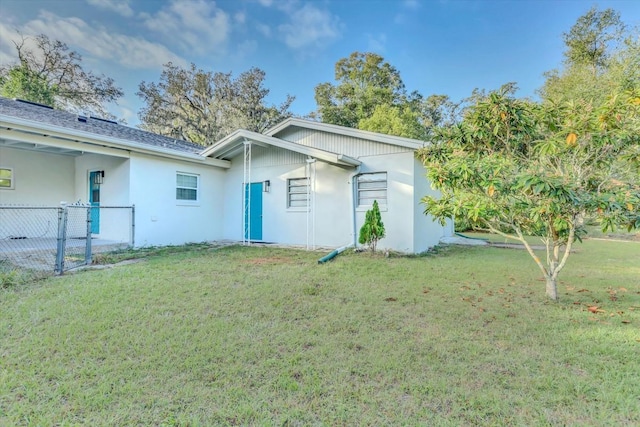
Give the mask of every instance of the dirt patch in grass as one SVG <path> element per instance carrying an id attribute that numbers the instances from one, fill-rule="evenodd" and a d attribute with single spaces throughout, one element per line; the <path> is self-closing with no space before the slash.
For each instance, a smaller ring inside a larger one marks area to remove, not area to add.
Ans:
<path id="1" fill-rule="evenodd" d="M 291 263 L 294 261 L 290 258 L 284 257 L 260 257 L 254 258 L 247 259 L 242 262 L 245 264 L 257 265 L 261 265 L 282 264 Z"/>
<path id="2" fill-rule="evenodd" d="M 514 249 L 526 249 L 526 248 L 523 244 L 517 243 L 495 243 L 491 242 L 493 243 L 489 243 L 490 246 L 499 248 Z M 545 250 L 545 246 L 541 245 L 530 245 L 533 250 Z"/>

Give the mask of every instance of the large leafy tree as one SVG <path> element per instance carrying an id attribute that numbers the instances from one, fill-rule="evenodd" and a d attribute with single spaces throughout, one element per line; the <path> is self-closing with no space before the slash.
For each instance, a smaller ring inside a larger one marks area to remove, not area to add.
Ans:
<path id="1" fill-rule="evenodd" d="M 83 68 L 81 55 L 74 51 L 70 51 L 66 44 L 58 40 L 52 40 L 42 34 L 31 39 L 23 38 L 15 44 L 18 62 L 0 68 L 0 96 L 13 97 L 46 104 L 61 109 L 94 114 L 106 118 L 115 118 L 106 109 L 106 104 L 115 101 L 123 96 L 123 91 L 115 85 L 113 79 L 102 75 L 97 75 Z"/>
<path id="2" fill-rule="evenodd" d="M 363 118 L 357 123 L 359 129 L 420 140 L 428 140 L 434 129 L 438 126 L 446 126 L 454 123 L 459 105 L 454 103 L 445 95 L 434 95 L 424 98 L 418 92 L 413 92 L 410 96 L 397 105 L 383 104 L 377 105 L 370 117 Z"/>
<path id="3" fill-rule="evenodd" d="M 522 242 L 546 279 L 546 293 L 552 299 L 557 300 L 557 279 L 569 257 L 574 240 L 584 232 L 585 216 L 597 217 L 607 229 L 621 224 L 630 228 L 640 227 L 640 186 L 618 173 L 619 159 L 627 157 L 627 165 L 640 174 L 638 150 L 640 142 L 640 91 L 628 91 L 612 95 L 599 102 L 585 100 L 535 103 L 515 98 L 511 90 L 500 90 L 481 97 L 465 111 L 462 121 L 455 126 L 439 128 L 431 144 L 418 153 L 427 168 L 429 179 L 442 194 L 440 198 L 424 196 L 425 212 L 443 220 L 455 216 L 468 217 L 478 227 Z M 526 239 L 527 235 L 538 236 L 546 249 L 546 257 L 539 257 Z"/>
<path id="4" fill-rule="evenodd" d="M 546 73 L 546 82 L 539 92 L 542 99 L 552 103 L 579 102 L 598 104 L 605 102 L 613 94 L 621 94 L 640 90 L 640 35 L 637 28 L 628 30 L 621 20 L 619 14 L 611 9 L 600 11 L 593 7 L 586 14 L 579 18 L 574 26 L 563 36 L 566 46 L 563 67 Z M 626 179 L 640 183 L 640 177 L 624 156 L 617 159 L 617 173 Z"/>
<path id="5" fill-rule="evenodd" d="M 383 57 L 374 53 L 353 52 L 349 57 L 340 59 L 335 66 L 335 85 L 328 82 L 317 85 L 315 89 L 315 98 L 318 108 L 317 112 L 322 122 L 357 128 L 360 121 L 371 117 L 376 107 L 380 105 L 401 105 L 406 96 L 404 84 L 397 69 L 385 61 Z"/>
<path id="6" fill-rule="evenodd" d="M 611 9 L 600 11 L 594 7 L 578 19 L 569 31 L 563 35 L 565 46 L 563 68 L 551 70 L 545 74 L 546 80 L 539 92 L 543 99 L 578 99 L 601 100 L 611 93 L 640 83 L 638 35 L 628 32 L 618 13 Z"/>
<path id="7" fill-rule="evenodd" d="M 566 62 L 571 65 L 586 66 L 592 70 L 593 75 L 597 75 L 599 71 L 608 66 L 612 44 L 619 40 L 624 31 L 624 25 L 620 18 L 620 14 L 612 9 L 606 9 L 600 12 L 594 5 L 585 15 L 581 16 L 568 32 L 563 35 L 566 46 L 565 57 Z"/>
<path id="8" fill-rule="evenodd" d="M 626 33 L 616 11 L 591 9 L 564 36 L 566 47 L 563 68 L 549 72 L 540 93 L 542 101 L 538 103 L 514 98 L 515 86 L 510 84 L 495 92 L 476 91 L 469 100 L 459 123 L 454 126 L 440 128 L 435 132 L 432 144 L 420 152 L 434 186 L 442 191 L 443 199 L 424 197 L 426 211 L 442 219 L 453 216 L 463 219 L 475 226 L 522 242 L 546 278 L 546 291 L 550 298 L 557 299 L 557 280 L 569 257 L 573 243 L 584 233 L 586 221 L 599 221 L 605 230 L 621 225 L 631 229 L 640 227 L 640 46 L 638 35 Z M 540 258 L 525 238 L 526 235 L 538 236 L 546 249 L 546 256 Z"/>
<path id="9" fill-rule="evenodd" d="M 416 91 L 408 95 L 398 70 L 375 53 L 354 52 L 349 57 L 340 59 L 335 66 L 335 84 L 327 82 L 315 86 L 315 97 L 318 110 L 311 115 L 317 117 L 323 122 L 370 131 L 417 139 L 426 139 L 434 126 L 449 122 L 457 107 L 444 95 L 432 95 L 426 98 Z"/>
<path id="10" fill-rule="evenodd" d="M 383 104 L 376 107 L 371 116 L 360 120 L 358 124 L 358 129 L 416 139 L 425 139 L 427 135 L 426 128 L 420 124 L 418 113 L 408 106 L 396 106 Z"/>
<path id="11" fill-rule="evenodd" d="M 141 82 L 137 95 L 144 101 L 145 105 L 139 114 L 142 128 L 162 135 L 178 138 L 204 145 L 210 144 L 239 128 L 260 132 L 293 115 L 288 109 L 295 98 L 290 96 L 279 106 L 267 105 L 266 100 L 269 90 L 264 87 L 265 72 L 257 68 L 252 68 L 233 79 L 232 73 L 210 72 L 198 69 L 194 63 L 188 68 L 183 68 L 168 62 L 164 67 L 158 83 Z"/>

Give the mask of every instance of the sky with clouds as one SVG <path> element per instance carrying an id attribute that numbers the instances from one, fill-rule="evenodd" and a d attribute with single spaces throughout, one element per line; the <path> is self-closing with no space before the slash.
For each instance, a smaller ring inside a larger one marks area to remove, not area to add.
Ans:
<path id="1" fill-rule="evenodd" d="M 113 77 L 126 96 L 110 108 L 116 116 L 125 118 L 130 125 L 138 124 L 137 114 L 142 104 L 136 94 L 140 81 L 158 81 L 164 63 L 170 62 L 183 66 L 193 63 L 205 70 L 240 73 L 254 66 L 265 70 L 270 103 L 279 104 L 290 94 L 297 98 L 291 108 L 296 115 L 305 115 L 315 109 L 314 88 L 318 83 L 334 80 L 334 64 L 354 51 L 378 53 L 399 70 L 408 90 L 417 90 L 424 95 L 447 94 L 455 101 L 467 97 L 474 88 L 494 89 L 507 82 L 517 81 L 521 96 L 535 96 L 535 91 L 543 82 L 543 73 L 561 65 L 563 49 L 562 36 L 595 2 L 581 0 L 183 0 L 0 0 L 0 64 L 6 65 L 16 60 L 13 41 L 21 34 L 25 36 L 43 34 L 62 41 L 82 55 L 84 68 Z M 597 6 L 602 9 L 610 7 L 620 12 L 623 20 L 629 26 L 640 27 L 640 0 L 599 0 Z"/>

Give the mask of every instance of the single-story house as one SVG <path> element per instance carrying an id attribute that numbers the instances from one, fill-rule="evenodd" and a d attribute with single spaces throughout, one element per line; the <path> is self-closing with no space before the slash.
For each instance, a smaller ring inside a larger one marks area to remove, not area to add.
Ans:
<path id="1" fill-rule="evenodd" d="M 419 141 L 294 118 L 290 118 L 261 134 L 241 129 L 206 147 L 158 135 L 97 118 L 79 115 L 24 101 L 0 98 L 0 205 L 54 205 L 77 202 L 105 205 L 135 205 L 135 246 L 175 244 L 226 239 L 249 242 L 265 242 L 312 247 L 338 247 L 355 243 L 367 209 L 377 199 L 388 236 L 379 243 L 379 247 L 410 253 L 421 253 L 454 233 L 452 221 L 443 227 L 424 214 L 420 198 L 434 191 L 425 177 L 425 169 L 413 154 L 423 145 Z M 110 225 L 94 221 L 101 226 L 91 232 L 102 238 L 109 238 Z"/>

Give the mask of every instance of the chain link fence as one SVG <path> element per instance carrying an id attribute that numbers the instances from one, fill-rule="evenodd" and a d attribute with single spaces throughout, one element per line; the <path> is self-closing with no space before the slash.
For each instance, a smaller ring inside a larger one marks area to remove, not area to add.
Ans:
<path id="1" fill-rule="evenodd" d="M 111 251 L 135 245 L 135 208 L 131 206 L 62 205 L 58 207 L 10 206 L 0 205 L 0 275 L 8 280 L 17 275 L 24 275 L 35 278 L 62 273 L 67 270 L 91 263 L 93 253 Z"/>

